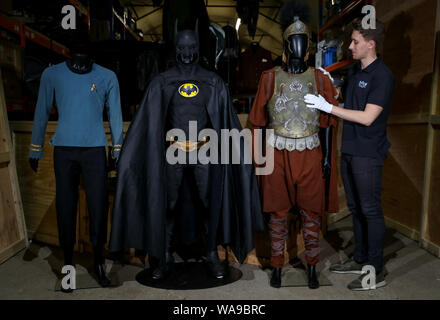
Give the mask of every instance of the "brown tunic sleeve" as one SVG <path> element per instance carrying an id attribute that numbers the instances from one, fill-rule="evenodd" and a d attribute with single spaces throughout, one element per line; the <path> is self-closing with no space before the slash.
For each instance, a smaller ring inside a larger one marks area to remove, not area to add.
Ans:
<path id="1" fill-rule="evenodd" d="M 252 128 L 259 128 L 267 126 L 267 116 L 266 105 L 272 96 L 274 88 L 274 68 L 263 72 L 260 78 L 258 89 L 251 111 L 249 115 L 249 120 L 252 125 Z"/>
<path id="2" fill-rule="evenodd" d="M 338 102 L 336 98 L 338 94 L 338 92 L 331 81 L 330 78 L 321 71 L 317 69 L 315 71 L 317 86 L 319 94 L 323 96 L 328 102 L 338 106 Z M 336 117 L 330 114 L 321 111 L 320 124 L 321 128 L 327 128 L 330 126 L 337 127 L 337 121 Z"/>

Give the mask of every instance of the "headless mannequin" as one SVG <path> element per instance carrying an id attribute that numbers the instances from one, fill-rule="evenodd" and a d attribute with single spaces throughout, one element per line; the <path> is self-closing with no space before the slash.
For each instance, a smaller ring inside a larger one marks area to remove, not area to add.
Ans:
<path id="1" fill-rule="evenodd" d="M 282 65 L 282 69 L 286 72 L 293 74 L 300 74 L 306 72 L 308 68 L 307 62 L 306 60 L 308 48 L 308 37 L 304 34 L 296 34 L 289 36 L 289 41 L 285 41 L 284 50 L 285 60 Z M 321 144 L 323 155 L 323 162 L 322 166 L 323 170 L 323 177 L 328 181 L 330 176 L 331 162 L 330 158 L 332 131 L 331 127 L 323 129 L 321 137 Z M 307 268 L 308 278 L 308 284 L 310 288 L 318 288 L 319 284 L 316 273 L 316 269 L 314 265 L 313 266 L 308 264 Z M 279 288 L 281 285 L 281 274 L 282 268 L 274 268 L 271 280 L 271 286 Z"/>
<path id="2" fill-rule="evenodd" d="M 73 53 L 71 59 L 70 59 L 66 61 L 67 65 L 72 72 L 79 74 L 83 74 L 87 73 L 91 71 L 93 65 L 92 60 L 89 54 L 84 52 L 85 53 Z"/>
<path id="3" fill-rule="evenodd" d="M 89 50 L 86 44 L 80 43 L 82 44 L 78 45 L 71 49 L 72 54 L 70 59 L 66 61 L 66 64 L 71 71 L 78 74 L 86 74 L 92 70 L 93 62 L 90 55 Z M 110 280 L 106 277 L 105 272 L 103 267 L 104 259 L 102 254 L 104 243 L 103 243 L 93 248 L 94 258 L 94 271 L 97 277 L 98 282 L 102 287 L 106 287 L 110 285 Z M 73 247 L 63 247 L 64 257 L 64 265 L 73 265 Z M 37 158 L 29 158 L 30 166 L 34 172 L 37 172 L 39 159 Z M 73 289 L 63 289 L 61 286 L 61 291 L 67 293 L 71 293 Z"/>

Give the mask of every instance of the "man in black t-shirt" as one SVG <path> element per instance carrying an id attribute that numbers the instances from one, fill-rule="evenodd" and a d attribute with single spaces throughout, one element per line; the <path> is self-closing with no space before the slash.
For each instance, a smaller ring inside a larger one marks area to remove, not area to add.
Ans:
<path id="1" fill-rule="evenodd" d="M 376 20 L 376 29 L 363 29 L 361 20 L 355 20 L 353 24 L 352 41 L 349 48 L 353 54 L 353 58 L 358 61 L 349 73 L 345 103 L 343 108 L 329 104 L 323 97 L 309 94 L 304 98 L 309 107 L 318 109 L 332 114 L 344 119 L 342 140 L 341 172 L 347 199 L 347 205 L 353 217 L 353 224 L 355 240 L 354 257 L 344 263 L 331 266 L 330 271 L 338 273 L 349 273 L 362 274 L 359 278 L 349 284 L 348 288 L 354 290 L 367 290 L 385 286 L 385 271 L 383 265 L 383 241 L 385 229 L 384 217 L 381 204 L 381 187 L 383 163 L 390 145 L 386 133 L 387 120 L 389 115 L 395 83 L 394 78 L 390 70 L 386 67 L 376 49 L 383 40 L 384 36 L 384 26 Z M 371 279 L 372 274 L 362 272 L 366 265 L 374 266 L 376 281 L 367 283 L 367 278 Z"/>

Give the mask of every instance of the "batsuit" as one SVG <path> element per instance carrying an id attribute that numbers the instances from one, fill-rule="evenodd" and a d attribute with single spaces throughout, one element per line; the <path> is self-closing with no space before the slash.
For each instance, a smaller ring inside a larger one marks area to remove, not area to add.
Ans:
<path id="1" fill-rule="evenodd" d="M 230 100 L 228 91 L 220 77 L 196 65 L 196 71 L 190 76 L 181 73 L 178 67 L 174 67 L 167 71 L 158 75 L 151 81 L 138 110 L 126 135 L 118 164 L 118 174 L 110 246 L 110 251 L 119 251 L 125 248 L 133 248 L 145 250 L 151 255 L 164 261 L 166 248 L 166 230 L 167 200 L 167 189 L 166 128 L 168 107 L 175 93 L 183 83 L 198 83 L 203 85 L 207 99 L 206 109 L 212 129 L 220 136 L 220 129 L 242 129 Z M 254 166 L 243 162 L 243 151 L 240 164 L 210 164 L 208 189 L 209 205 L 206 214 L 210 215 L 206 234 L 215 235 L 218 244 L 229 244 L 237 259 L 242 263 L 250 251 L 254 248 L 253 232 L 264 228 L 257 181 Z M 244 146 L 240 145 L 242 151 Z"/>
<path id="2" fill-rule="evenodd" d="M 317 257 L 320 223 L 320 219 L 325 211 L 332 213 L 338 211 L 337 176 L 334 149 L 331 153 L 331 174 L 329 184 L 328 196 L 326 198 L 325 183 L 322 172 L 322 163 L 323 157 L 320 145 L 312 150 L 306 149 L 302 151 L 295 150 L 291 151 L 274 149 L 274 170 L 272 174 L 258 177 L 261 192 L 263 211 L 271 213 L 271 220 L 270 225 L 272 240 L 272 255 L 271 264 L 275 267 L 281 267 L 284 263 L 284 243 L 281 248 L 277 243 L 282 240 L 281 233 L 287 235 L 285 225 L 287 214 L 292 207 L 296 206 L 301 211 L 306 249 L 306 257 L 309 263 L 313 265 L 317 263 Z M 259 86 L 249 119 L 254 129 L 268 127 L 268 114 L 267 105 L 274 93 L 275 73 L 281 71 L 279 66 L 263 72 L 260 79 Z M 336 104 L 337 92 L 330 79 L 321 70 L 314 70 L 317 92 L 330 102 Z M 321 128 L 336 127 L 338 121 L 332 116 L 321 112 L 318 123 Z M 334 146 L 336 130 L 333 130 L 332 146 Z M 274 257 L 274 252 L 278 252 L 277 257 Z"/>

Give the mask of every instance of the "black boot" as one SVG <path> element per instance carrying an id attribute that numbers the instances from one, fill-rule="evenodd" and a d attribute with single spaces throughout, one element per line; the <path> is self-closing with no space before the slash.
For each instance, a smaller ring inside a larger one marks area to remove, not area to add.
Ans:
<path id="1" fill-rule="evenodd" d="M 209 270 L 212 276 L 218 279 L 222 279 L 225 275 L 225 271 L 218 256 L 218 253 L 216 248 L 215 250 L 213 250 L 209 251 L 206 257 L 206 262 Z"/>
<path id="2" fill-rule="evenodd" d="M 160 280 L 165 278 L 171 273 L 174 262 L 174 259 L 172 253 L 168 252 L 165 255 L 165 259 L 166 259 L 165 263 L 161 262 L 160 261 L 159 266 L 154 269 L 151 276 L 155 280 Z"/>
<path id="3" fill-rule="evenodd" d="M 94 269 L 94 271 L 97 277 L 98 282 L 101 287 L 108 287 L 111 283 L 111 281 L 106 277 L 104 269 L 102 264 L 95 264 Z"/>
<path id="4" fill-rule="evenodd" d="M 103 265 L 104 263 L 104 259 L 102 256 L 102 249 L 98 248 L 94 248 L 94 271 L 97 277 L 98 282 L 101 287 L 107 287 L 110 285 L 111 281 L 106 277 L 105 272 Z"/>
<path id="5" fill-rule="evenodd" d="M 273 271 L 272 276 L 270 281 L 270 285 L 275 288 L 280 288 L 281 286 L 281 274 L 282 268 L 274 268 Z"/>
<path id="6" fill-rule="evenodd" d="M 73 265 L 73 247 L 68 247 L 70 248 L 65 248 L 63 249 L 64 255 L 64 265 Z"/>
<path id="7" fill-rule="evenodd" d="M 73 247 L 68 247 L 70 248 L 64 248 L 64 265 L 72 265 L 73 267 Z M 72 293 L 73 291 L 74 290 L 70 288 L 68 289 L 64 289 L 61 285 L 61 291 L 64 293 Z"/>
<path id="8" fill-rule="evenodd" d="M 316 273 L 316 266 L 314 266 L 308 265 L 307 269 L 308 275 L 308 287 L 311 289 L 315 289 L 319 288 L 319 282 Z"/>

